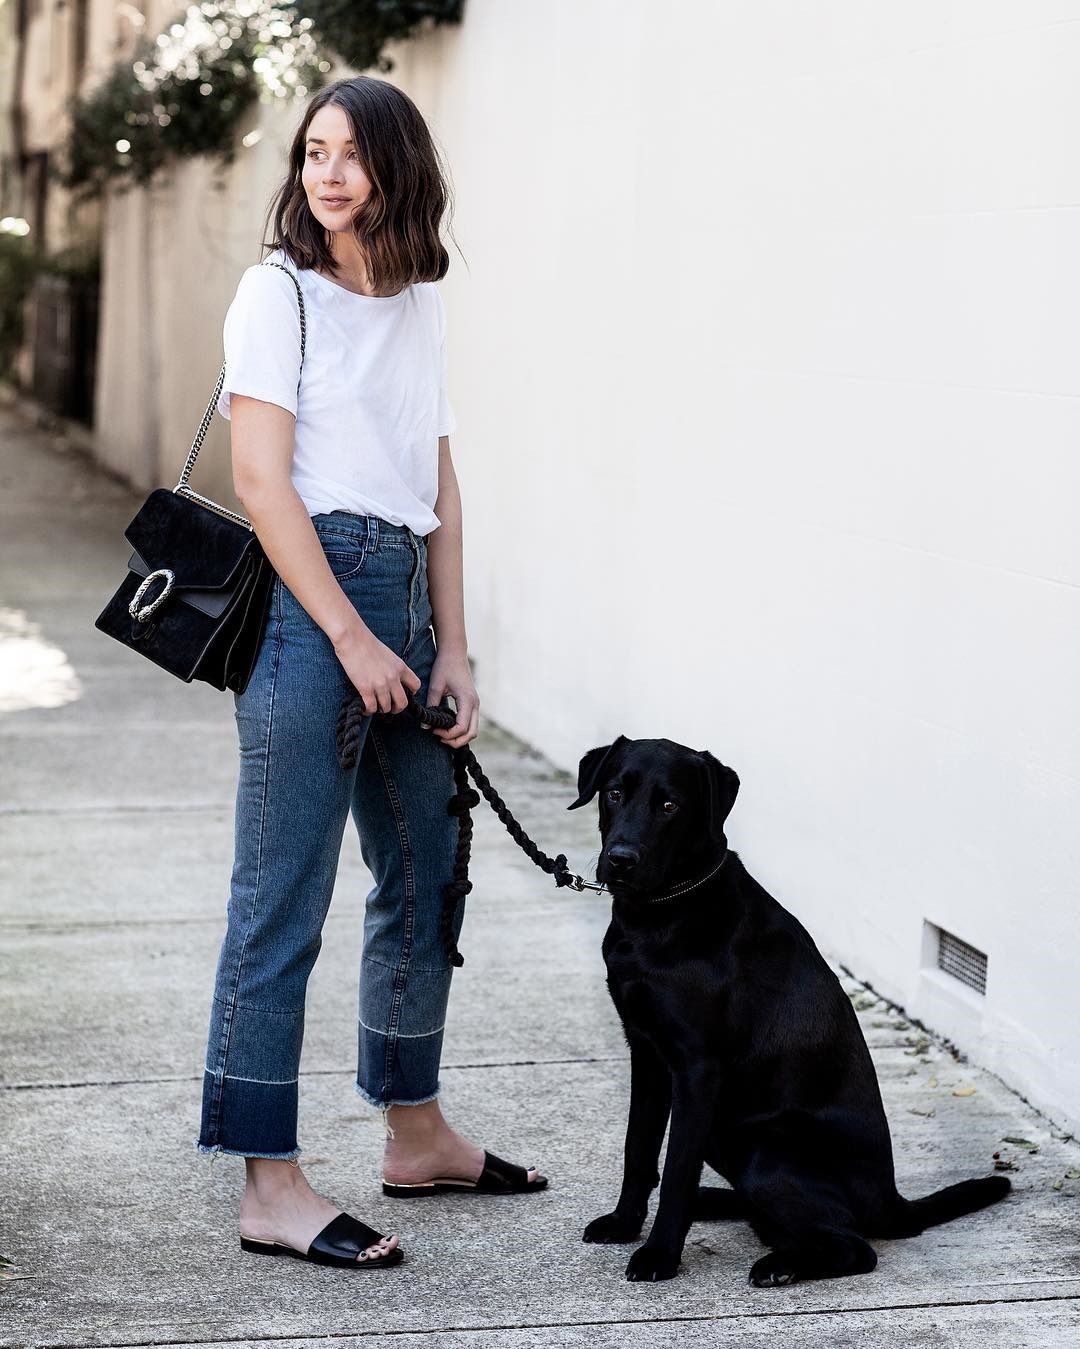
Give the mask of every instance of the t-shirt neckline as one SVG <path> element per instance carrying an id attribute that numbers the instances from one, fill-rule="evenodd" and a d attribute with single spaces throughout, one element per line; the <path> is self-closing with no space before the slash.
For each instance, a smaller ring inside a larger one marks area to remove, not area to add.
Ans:
<path id="1" fill-rule="evenodd" d="M 409 288 L 407 285 L 398 292 L 392 295 L 368 295 L 353 291 L 325 276 L 313 268 L 304 268 L 303 271 L 314 277 L 316 281 L 324 284 L 352 299 L 364 301 L 391 301 L 400 300 L 405 294 Z"/>

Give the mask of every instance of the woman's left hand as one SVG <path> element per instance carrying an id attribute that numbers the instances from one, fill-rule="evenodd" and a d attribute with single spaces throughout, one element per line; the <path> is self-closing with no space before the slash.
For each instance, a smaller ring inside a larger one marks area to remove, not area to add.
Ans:
<path id="1" fill-rule="evenodd" d="M 452 749 L 462 747 L 478 735 L 479 701 L 466 653 L 437 652 L 430 675 L 426 706 L 437 706 L 447 693 L 453 698 L 456 709 L 456 720 L 454 725 L 448 728 L 425 727 Z"/>

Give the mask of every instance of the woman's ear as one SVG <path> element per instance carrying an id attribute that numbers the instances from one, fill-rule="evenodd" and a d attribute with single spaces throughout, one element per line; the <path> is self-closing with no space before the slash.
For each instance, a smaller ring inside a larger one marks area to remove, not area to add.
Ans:
<path id="1" fill-rule="evenodd" d="M 724 824 L 733 806 L 740 787 L 740 781 L 735 771 L 718 760 L 706 749 L 698 752 L 705 766 L 705 812 L 713 838 L 719 844 L 726 845 L 727 840 L 724 831 Z"/>
<path id="2" fill-rule="evenodd" d="M 591 749 L 580 759 L 578 775 L 578 798 L 566 808 L 573 809 L 588 803 L 596 792 L 603 776 L 613 767 L 612 754 L 629 741 L 625 735 L 619 735 L 612 744 Z"/>

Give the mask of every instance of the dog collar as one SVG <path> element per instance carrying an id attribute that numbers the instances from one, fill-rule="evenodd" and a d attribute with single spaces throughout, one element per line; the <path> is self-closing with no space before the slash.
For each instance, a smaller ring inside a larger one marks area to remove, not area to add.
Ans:
<path id="1" fill-rule="evenodd" d="M 645 903 L 659 903 L 685 894 L 699 887 L 718 873 L 723 866 L 729 854 L 730 849 L 726 849 L 720 860 L 709 872 L 696 880 L 684 882 L 666 892 L 644 898 Z"/>
<path id="2" fill-rule="evenodd" d="M 646 902 L 651 903 L 662 902 L 685 894 L 699 887 L 716 874 L 723 866 L 730 850 L 726 849 L 720 860 L 707 874 L 693 881 L 684 882 L 665 893 L 649 897 Z"/>

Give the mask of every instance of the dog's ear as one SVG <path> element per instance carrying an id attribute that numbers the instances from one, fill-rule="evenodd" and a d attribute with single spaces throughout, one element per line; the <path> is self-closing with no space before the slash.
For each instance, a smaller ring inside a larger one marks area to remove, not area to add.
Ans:
<path id="1" fill-rule="evenodd" d="M 591 749 L 580 759 L 578 774 L 578 798 L 566 808 L 572 809 L 582 806 L 592 799 L 597 790 L 603 774 L 610 762 L 610 756 L 624 744 L 628 742 L 628 737 L 620 734 L 612 744 Z"/>
<path id="2" fill-rule="evenodd" d="M 718 760 L 706 749 L 698 752 L 705 769 L 706 797 L 706 815 L 711 833 L 717 843 L 727 844 L 723 826 L 737 798 L 740 781 L 735 771 Z"/>

